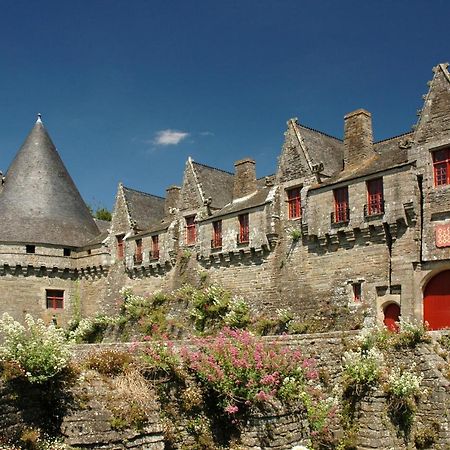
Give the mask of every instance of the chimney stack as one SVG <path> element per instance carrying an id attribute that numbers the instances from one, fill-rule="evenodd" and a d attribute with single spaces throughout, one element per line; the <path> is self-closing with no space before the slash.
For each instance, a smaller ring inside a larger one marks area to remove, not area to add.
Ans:
<path id="1" fill-rule="evenodd" d="M 359 109 L 344 116 L 344 168 L 350 165 L 356 164 L 369 158 L 374 155 L 373 144 L 372 122 L 371 115 L 369 112 L 363 109 Z"/>
<path id="2" fill-rule="evenodd" d="M 166 189 L 166 196 L 164 206 L 164 212 L 166 217 L 171 214 L 173 214 L 173 209 L 178 207 L 178 203 L 181 189 L 179 186 L 172 185 Z"/>
<path id="3" fill-rule="evenodd" d="M 234 184 L 233 191 L 233 197 L 234 199 L 242 197 L 252 193 L 256 190 L 256 175 L 255 160 L 248 158 L 246 158 L 235 162 L 234 166 L 235 166 Z"/>

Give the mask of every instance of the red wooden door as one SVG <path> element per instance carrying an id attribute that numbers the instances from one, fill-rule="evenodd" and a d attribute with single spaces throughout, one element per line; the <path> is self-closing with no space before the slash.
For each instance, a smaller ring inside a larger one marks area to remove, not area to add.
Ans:
<path id="1" fill-rule="evenodd" d="M 438 274 L 430 280 L 425 289 L 424 296 L 424 321 L 428 323 L 430 329 L 434 330 L 446 328 L 450 328 L 450 270 L 446 270 Z"/>
<path id="2" fill-rule="evenodd" d="M 388 330 L 395 332 L 399 331 L 398 330 L 398 322 L 400 318 L 400 306 L 394 303 L 387 305 L 384 310 L 384 324 Z"/>

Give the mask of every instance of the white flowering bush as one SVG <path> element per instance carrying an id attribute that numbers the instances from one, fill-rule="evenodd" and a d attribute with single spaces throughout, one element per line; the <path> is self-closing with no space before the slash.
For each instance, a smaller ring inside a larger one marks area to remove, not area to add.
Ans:
<path id="1" fill-rule="evenodd" d="M 239 297 L 234 297 L 228 306 L 229 310 L 225 315 L 223 319 L 225 325 L 231 328 L 244 328 L 249 324 L 250 320 L 250 310 L 248 305 L 243 298 Z"/>
<path id="2" fill-rule="evenodd" d="M 394 368 L 387 378 L 386 389 L 389 394 L 399 399 L 413 399 L 419 396 L 421 392 L 420 384 L 423 378 L 423 377 L 408 371 L 403 371 L 399 368 Z"/>
<path id="3" fill-rule="evenodd" d="M 344 353 L 343 360 L 343 378 L 344 390 L 348 394 L 352 394 L 361 395 L 370 388 L 374 387 L 380 380 L 382 372 L 382 367 L 384 360 L 383 354 L 377 348 L 372 348 L 366 351 L 349 351 Z"/>
<path id="4" fill-rule="evenodd" d="M 0 347 L 0 361 L 15 363 L 22 369 L 27 379 L 32 383 L 42 383 L 60 374 L 68 365 L 71 355 L 70 349 L 63 330 L 55 327 L 53 323 L 47 326 L 41 319 L 35 320 L 29 313 L 25 317 L 25 326 L 17 322 L 8 314 L 5 312 L 0 320 L 0 332 L 4 337 L 3 343 Z"/>
<path id="5" fill-rule="evenodd" d="M 104 332 L 108 326 L 118 323 L 119 317 L 115 318 L 103 315 L 100 315 L 92 318 L 84 318 L 79 321 L 73 329 L 68 332 L 67 336 L 70 341 L 77 343 L 89 342 L 89 343 L 101 341 Z"/>

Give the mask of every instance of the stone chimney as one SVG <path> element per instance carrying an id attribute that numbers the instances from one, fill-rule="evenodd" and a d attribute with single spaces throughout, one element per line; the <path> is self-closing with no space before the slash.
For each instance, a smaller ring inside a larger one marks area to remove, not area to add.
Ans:
<path id="1" fill-rule="evenodd" d="M 165 216 L 167 216 L 171 214 L 173 214 L 173 210 L 178 207 L 179 198 L 181 189 L 179 186 L 172 185 L 166 189 L 166 196 L 164 206 L 164 210 Z"/>
<path id="2" fill-rule="evenodd" d="M 344 118 L 344 168 L 350 165 L 357 164 L 369 158 L 374 155 L 373 144 L 372 122 L 371 115 L 369 112 L 363 109 L 359 109 L 347 114 Z"/>
<path id="3" fill-rule="evenodd" d="M 255 160 L 248 158 L 247 158 L 234 162 L 235 170 L 233 192 L 233 197 L 234 199 L 242 197 L 252 193 L 256 190 L 256 175 Z"/>

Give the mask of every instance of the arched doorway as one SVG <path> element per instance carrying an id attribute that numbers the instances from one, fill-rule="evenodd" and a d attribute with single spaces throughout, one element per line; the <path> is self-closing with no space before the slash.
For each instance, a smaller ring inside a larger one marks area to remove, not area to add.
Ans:
<path id="1" fill-rule="evenodd" d="M 426 286 L 424 293 L 424 321 L 428 323 L 429 329 L 434 330 L 446 328 L 450 328 L 450 270 L 445 270 L 432 278 Z"/>
<path id="2" fill-rule="evenodd" d="M 395 303 L 389 303 L 384 309 L 384 318 L 383 322 L 386 327 L 389 331 L 396 332 L 398 331 L 398 323 L 400 319 L 400 306 Z"/>

